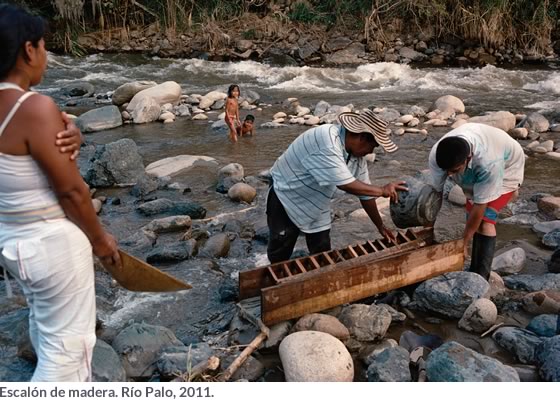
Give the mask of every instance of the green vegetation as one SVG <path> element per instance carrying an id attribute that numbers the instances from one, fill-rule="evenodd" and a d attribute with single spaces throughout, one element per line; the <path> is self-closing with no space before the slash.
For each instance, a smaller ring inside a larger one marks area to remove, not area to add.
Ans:
<path id="1" fill-rule="evenodd" d="M 283 24 L 290 21 L 294 24 L 362 31 L 367 39 L 385 40 L 389 32 L 417 34 L 421 32 L 439 40 L 451 37 L 480 43 L 487 47 L 515 47 L 528 51 L 543 52 L 560 34 L 560 2 L 556 0 L 49 0 L 20 0 L 15 2 L 24 5 L 48 18 L 58 37 L 68 50 L 73 50 L 76 37 L 81 33 L 96 31 L 106 32 L 127 30 L 156 23 L 167 33 L 179 33 L 195 29 L 199 30 L 207 25 L 218 27 L 224 32 L 236 23 L 243 24 L 245 13 L 257 14 L 260 18 L 276 19 Z M 244 38 L 252 39 L 259 30 L 246 24 L 240 31 Z"/>

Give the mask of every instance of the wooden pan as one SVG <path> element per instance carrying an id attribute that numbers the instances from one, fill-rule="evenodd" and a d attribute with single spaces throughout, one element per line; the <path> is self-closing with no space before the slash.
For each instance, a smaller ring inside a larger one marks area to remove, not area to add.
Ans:
<path id="1" fill-rule="evenodd" d="M 180 280 L 175 278 L 143 261 L 132 256 L 121 250 L 119 250 L 122 263 L 122 269 L 112 266 L 105 266 L 114 279 L 123 287 L 131 291 L 144 292 L 168 292 L 191 289 L 192 286 Z"/>

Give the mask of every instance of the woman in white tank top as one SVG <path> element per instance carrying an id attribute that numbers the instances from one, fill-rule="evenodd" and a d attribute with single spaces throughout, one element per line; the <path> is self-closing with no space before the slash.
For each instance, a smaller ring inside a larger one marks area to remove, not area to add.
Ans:
<path id="1" fill-rule="evenodd" d="M 116 240 L 102 228 L 93 209 L 88 188 L 68 153 L 61 153 L 54 144 L 57 132 L 64 129 L 61 114 L 54 102 L 48 97 L 28 92 L 29 88 L 39 83 L 46 69 L 47 57 L 44 45 L 44 21 L 14 6 L 0 4 L 0 264 L 16 278 L 25 293 L 30 309 L 29 319 L 31 340 L 39 360 L 32 381 L 91 381 L 91 357 L 95 341 L 95 305 L 94 276 L 92 252 L 101 259 L 103 264 L 121 265 Z"/>

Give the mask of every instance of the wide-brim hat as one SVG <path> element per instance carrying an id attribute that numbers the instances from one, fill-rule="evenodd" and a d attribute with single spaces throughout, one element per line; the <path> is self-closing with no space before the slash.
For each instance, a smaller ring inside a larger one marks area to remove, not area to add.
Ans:
<path id="1" fill-rule="evenodd" d="M 386 152 L 390 153 L 396 151 L 399 147 L 389 138 L 390 132 L 388 128 L 388 123 L 380 118 L 373 112 L 372 110 L 366 109 L 359 114 L 351 112 L 347 112 L 339 114 L 339 120 L 343 127 L 353 133 L 371 133 L 377 142 Z"/>

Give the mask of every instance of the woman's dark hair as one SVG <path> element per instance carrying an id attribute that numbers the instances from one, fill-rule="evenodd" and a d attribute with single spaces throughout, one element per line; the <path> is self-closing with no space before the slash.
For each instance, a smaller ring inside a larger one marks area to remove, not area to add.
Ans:
<path id="1" fill-rule="evenodd" d="M 23 9 L 14 5 L 2 4 L 0 7 L 0 79 L 4 79 L 13 68 L 22 49 L 27 41 L 30 41 L 34 47 L 38 47 L 39 41 L 44 37 L 46 29 L 46 23 L 41 17 L 32 15 Z M 25 59 L 28 56 L 24 55 Z"/>
<path id="2" fill-rule="evenodd" d="M 465 162 L 470 154 L 470 147 L 468 143 L 464 138 L 457 136 L 452 136 L 439 141 L 436 151 L 436 161 L 439 167 L 444 170 L 450 170 L 464 162 Z"/>
<path id="3" fill-rule="evenodd" d="M 239 91 L 240 93 L 240 89 L 238 85 L 234 84 L 233 84 L 229 86 L 227 94 L 229 99 L 230 98 L 234 96 L 232 94 L 233 92 L 236 87 Z"/>

